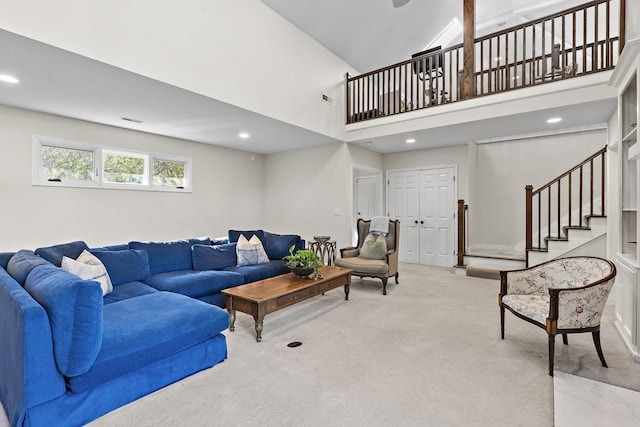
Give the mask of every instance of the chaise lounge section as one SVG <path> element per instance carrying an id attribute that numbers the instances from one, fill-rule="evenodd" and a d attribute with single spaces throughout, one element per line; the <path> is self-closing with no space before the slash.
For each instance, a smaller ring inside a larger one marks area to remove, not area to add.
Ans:
<path id="1" fill-rule="evenodd" d="M 114 409 L 192 374 L 220 363 L 227 357 L 226 337 L 221 333 L 230 326 L 220 290 L 246 283 L 253 278 L 288 273 L 283 261 L 277 258 L 259 265 L 236 266 L 234 235 L 230 231 L 230 238 L 223 242 L 212 242 L 209 238 L 156 242 L 133 241 L 129 243 L 90 249 L 85 242 L 79 241 L 0 255 L 0 371 L 0 398 L 12 426 L 82 425 Z M 109 277 L 113 291 L 106 294 L 99 281 L 83 279 L 61 267 L 64 258 L 76 259 L 87 252 L 99 260 Z M 279 256 L 283 247 L 293 241 L 296 246 L 305 247 L 299 236 L 285 236 L 261 232 L 262 241 L 272 256 Z"/>

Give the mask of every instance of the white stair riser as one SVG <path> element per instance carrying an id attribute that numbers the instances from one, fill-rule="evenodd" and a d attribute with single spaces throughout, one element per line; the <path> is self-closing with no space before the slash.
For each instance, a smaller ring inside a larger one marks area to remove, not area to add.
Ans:
<path id="1" fill-rule="evenodd" d="M 569 240 L 563 241 L 548 240 L 547 245 L 548 252 L 541 252 L 529 251 L 529 267 L 533 266 L 562 256 L 570 252 L 588 244 L 606 234 L 606 218 L 594 217 L 590 219 L 589 225 L 590 229 L 568 229 L 566 235 Z"/>

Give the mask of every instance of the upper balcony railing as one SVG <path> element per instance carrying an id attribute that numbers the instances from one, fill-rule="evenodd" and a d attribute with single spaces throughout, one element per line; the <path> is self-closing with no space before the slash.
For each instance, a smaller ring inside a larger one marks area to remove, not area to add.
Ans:
<path id="1" fill-rule="evenodd" d="M 474 58 L 475 70 L 473 74 L 474 96 L 483 96 L 613 69 L 623 44 L 623 32 L 620 28 L 620 23 L 624 24 L 624 13 L 618 12 L 618 2 L 614 0 L 595 0 L 582 5 L 517 26 L 474 39 Z M 444 49 L 436 48 L 414 55 L 412 59 L 354 77 L 346 76 L 347 94 L 346 124 L 353 123 L 385 116 L 418 110 L 461 100 L 463 75 L 463 44 Z"/>

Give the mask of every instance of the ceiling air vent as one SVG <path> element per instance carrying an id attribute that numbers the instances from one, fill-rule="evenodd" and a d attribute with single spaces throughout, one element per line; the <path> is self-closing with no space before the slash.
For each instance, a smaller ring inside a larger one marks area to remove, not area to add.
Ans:
<path id="1" fill-rule="evenodd" d="M 144 122 L 141 120 L 134 119 L 126 117 L 121 117 L 122 120 L 131 122 L 140 124 Z"/>

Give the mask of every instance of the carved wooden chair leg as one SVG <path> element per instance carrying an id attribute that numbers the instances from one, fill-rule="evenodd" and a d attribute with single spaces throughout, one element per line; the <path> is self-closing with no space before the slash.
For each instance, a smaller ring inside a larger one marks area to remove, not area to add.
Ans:
<path id="1" fill-rule="evenodd" d="M 396 273 L 395 276 L 395 280 L 396 284 L 399 284 L 398 280 L 399 276 L 399 273 Z"/>
<path id="2" fill-rule="evenodd" d="M 562 334 L 563 343 L 566 345 L 568 345 L 568 339 L 567 334 Z"/>
<path id="3" fill-rule="evenodd" d="M 555 335 L 551 334 L 550 334 L 548 339 L 549 341 L 549 375 L 553 377 L 554 356 L 555 339 Z"/>
<path id="4" fill-rule="evenodd" d="M 596 347 L 597 352 L 603 367 L 608 367 L 608 366 L 604 358 L 604 356 L 601 347 L 600 336 L 600 332 L 598 331 L 594 331 L 593 333 L 592 331 L 593 340 Z"/>
<path id="5" fill-rule="evenodd" d="M 383 295 L 387 295 L 387 293 L 386 289 L 387 285 L 388 277 L 383 277 L 381 279 L 383 283 Z"/>
<path id="6" fill-rule="evenodd" d="M 501 330 L 501 339 L 504 339 L 504 327 L 505 311 L 504 307 L 501 306 L 500 308 L 500 312 Z"/>

